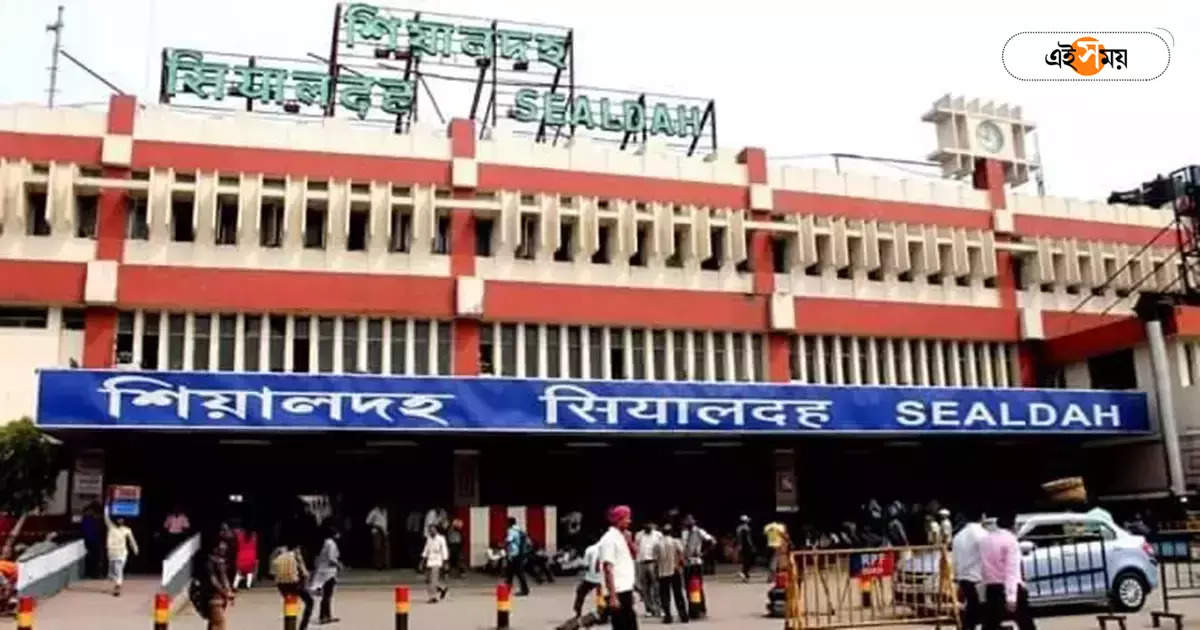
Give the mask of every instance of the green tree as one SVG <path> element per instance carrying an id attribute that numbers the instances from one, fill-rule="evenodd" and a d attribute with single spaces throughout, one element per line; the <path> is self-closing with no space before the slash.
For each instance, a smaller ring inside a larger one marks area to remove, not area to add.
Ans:
<path id="1" fill-rule="evenodd" d="M 27 418 L 0 426 L 0 512 L 19 517 L 0 552 L 0 557 L 10 557 L 13 545 L 28 515 L 44 506 L 53 494 L 59 473 L 63 467 L 63 453 L 58 443 L 44 434 Z"/>

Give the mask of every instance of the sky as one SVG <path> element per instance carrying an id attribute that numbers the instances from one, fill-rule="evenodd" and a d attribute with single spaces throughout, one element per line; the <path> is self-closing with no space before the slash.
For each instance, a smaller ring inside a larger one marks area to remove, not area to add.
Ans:
<path id="1" fill-rule="evenodd" d="M 676 0 L 610 0 L 604 3 L 554 2 L 543 0 L 391 0 L 377 4 L 572 26 L 577 36 L 576 81 L 583 84 L 699 96 L 717 100 L 719 142 L 723 148 L 760 147 L 776 158 L 840 152 L 920 160 L 936 147 L 933 127 L 919 118 L 944 93 L 1017 104 L 1038 127 L 1048 195 L 1104 200 L 1111 190 L 1132 188 L 1157 174 L 1200 161 L 1200 2 L 1105 1 L 1073 2 L 1009 0 L 1002 2 L 743 0 L 737 3 Z M 165 46 L 295 57 L 328 50 L 334 0 L 64 0 L 63 48 L 126 91 L 148 102 L 156 101 L 160 51 Z M 1170 68 L 1161 78 L 1145 83 L 1029 83 L 1010 78 L 1001 65 L 1001 48 L 1010 35 L 1025 30 L 1144 30 L 1166 28 L 1174 38 Z M 55 1 L 0 0 L 0 40 L 5 43 L 0 103 L 45 102 L 52 40 L 44 26 L 54 20 Z M 107 101 L 109 89 L 64 60 L 57 102 L 70 104 Z M 905 178 L 911 173 L 887 165 L 842 165 Z M 831 168 L 832 159 L 813 157 L 771 163 Z"/>

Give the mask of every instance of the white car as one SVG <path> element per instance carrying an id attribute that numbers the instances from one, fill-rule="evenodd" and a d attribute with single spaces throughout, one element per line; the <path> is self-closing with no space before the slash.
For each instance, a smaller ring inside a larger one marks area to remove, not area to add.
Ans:
<path id="1" fill-rule="evenodd" d="M 1022 571 L 1031 606 L 1048 606 L 1073 603 L 1110 603 L 1123 611 L 1139 611 L 1158 582 L 1158 565 L 1153 549 L 1142 536 L 1134 535 L 1119 527 L 1103 509 L 1086 513 L 1065 512 L 1025 514 L 1016 517 L 1015 530 L 1022 549 Z M 926 607 L 944 598 L 937 596 L 937 553 L 924 553 L 911 556 L 901 562 L 893 581 L 893 596 L 897 603 Z"/>
<path id="2" fill-rule="evenodd" d="M 1016 521 L 1016 534 L 1021 543 L 1023 574 L 1031 605 L 1040 606 L 1069 603 L 1110 601 L 1125 612 L 1139 610 L 1158 583 L 1158 563 L 1151 545 L 1141 536 L 1132 534 L 1117 525 L 1104 510 L 1093 510 L 1087 513 L 1043 513 L 1020 515 Z"/>

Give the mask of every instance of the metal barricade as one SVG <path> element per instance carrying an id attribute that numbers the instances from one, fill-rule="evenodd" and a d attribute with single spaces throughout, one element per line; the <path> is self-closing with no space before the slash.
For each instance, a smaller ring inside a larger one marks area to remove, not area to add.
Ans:
<path id="1" fill-rule="evenodd" d="M 922 623 L 938 626 L 956 624 L 958 603 L 948 549 L 941 546 L 914 546 L 895 548 L 812 550 L 793 552 L 790 557 L 786 628 L 793 630 Z"/>
<path id="2" fill-rule="evenodd" d="M 1185 529 L 1164 530 L 1147 537 L 1158 559 L 1160 572 L 1159 587 L 1161 595 L 1162 609 L 1151 613 L 1154 627 L 1159 627 L 1162 617 L 1172 618 L 1178 627 L 1182 627 L 1182 614 L 1171 610 L 1171 602 L 1184 599 L 1200 598 L 1200 524 L 1188 523 Z"/>
<path id="3" fill-rule="evenodd" d="M 1103 536 L 1088 533 L 1040 536 L 1029 536 L 1022 539 L 1022 571 L 1026 589 L 1030 600 L 1043 604 L 1057 603 L 1103 603 L 1111 606 L 1110 587 L 1113 578 L 1108 569 L 1108 546 Z"/>

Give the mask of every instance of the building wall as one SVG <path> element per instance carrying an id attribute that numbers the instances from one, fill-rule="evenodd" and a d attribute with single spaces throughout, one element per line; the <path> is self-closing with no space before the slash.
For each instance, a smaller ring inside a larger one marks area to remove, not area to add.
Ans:
<path id="1" fill-rule="evenodd" d="M 70 317 L 78 321 L 68 328 L 64 325 L 62 308 L 32 309 L 21 307 L 18 318 L 13 309 L 0 308 L 0 424 L 27 416 L 33 417 L 36 410 L 36 370 L 40 368 L 68 367 L 73 360 L 77 366 L 82 362 L 84 335 L 81 329 L 81 314 L 77 313 Z M 40 319 L 35 315 L 39 311 L 43 312 Z"/>

